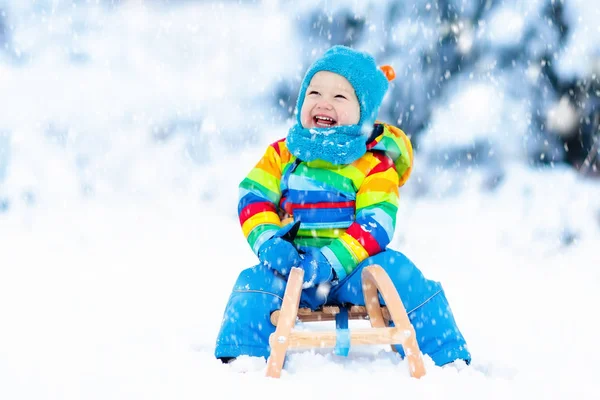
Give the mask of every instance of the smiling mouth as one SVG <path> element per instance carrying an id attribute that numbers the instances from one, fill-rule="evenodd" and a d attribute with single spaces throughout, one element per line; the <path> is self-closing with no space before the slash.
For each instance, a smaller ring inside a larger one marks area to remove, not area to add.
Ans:
<path id="1" fill-rule="evenodd" d="M 336 125 L 337 121 L 336 120 L 332 118 L 327 116 L 318 115 L 313 117 L 313 121 L 316 127 L 331 127 L 335 125 Z"/>

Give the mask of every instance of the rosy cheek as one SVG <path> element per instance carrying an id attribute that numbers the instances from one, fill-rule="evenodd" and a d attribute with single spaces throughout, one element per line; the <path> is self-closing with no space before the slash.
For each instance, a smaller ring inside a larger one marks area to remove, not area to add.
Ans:
<path id="1" fill-rule="evenodd" d="M 300 112 L 301 114 L 301 121 L 304 125 L 309 124 L 312 120 L 311 116 L 311 112 L 314 106 L 314 105 L 310 98 L 306 98 L 303 104 Z"/>
<path id="2" fill-rule="evenodd" d="M 360 119 L 360 108 L 355 108 L 357 109 L 353 109 L 349 114 L 349 119 L 351 119 L 353 123 L 358 123 L 358 122 Z"/>
<path id="3" fill-rule="evenodd" d="M 300 119 L 303 126 L 303 127 L 307 127 L 310 123 L 311 119 L 310 117 L 310 113 L 304 111 L 302 112 L 301 113 L 301 117 Z"/>
<path id="4" fill-rule="evenodd" d="M 352 112 L 349 110 L 345 109 L 342 113 L 343 119 L 346 121 L 348 121 L 352 119 Z"/>

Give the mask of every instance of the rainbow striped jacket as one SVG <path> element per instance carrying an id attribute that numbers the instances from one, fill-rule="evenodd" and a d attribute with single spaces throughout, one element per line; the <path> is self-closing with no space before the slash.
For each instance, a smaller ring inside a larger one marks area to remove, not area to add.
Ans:
<path id="1" fill-rule="evenodd" d="M 239 185 L 239 196 L 238 213 L 243 232 L 255 254 L 263 243 L 286 223 L 299 220 L 301 224 L 295 243 L 299 246 L 312 246 L 319 247 L 334 269 L 340 281 L 363 260 L 384 250 L 394 235 L 399 197 L 399 187 L 405 183 L 411 172 L 413 160 L 413 150 L 409 139 L 402 130 L 391 125 L 376 123 L 374 132 L 377 136 L 367 144 L 367 151 L 362 157 L 348 165 L 334 165 L 321 160 L 306 162 L 299 160 L 288 151 L 284 138 L 269 145 L 262 158 Z"/>

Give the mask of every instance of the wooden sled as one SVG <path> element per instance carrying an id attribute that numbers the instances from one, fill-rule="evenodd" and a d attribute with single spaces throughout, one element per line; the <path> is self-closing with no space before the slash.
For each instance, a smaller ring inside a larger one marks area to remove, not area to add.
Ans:
<path id="1" fill-rule="evenodd" d="M 275 332 L 269 338 L 271 352 L 267 362 L 266 377 L 280 378 L 286 354 L 288 349 L 327 348 L 335 348 L 337 354 L 346 355 L 351 345 L 399 344 L 403 347 L 409 366 L 410 376 L 419 378 L 425 375 L 423 359 L 417 342 L 414 328 L 410 322 L 404 306 L 391 280 L 383 268 L 378 265 L 371 265 L 364 268 L 361 276 L 365 303 L 365 307 L 353 307 L 346 309 L 333 306 L 326 307 L 319 311 L 313 311 L 299 308 L 304 272 L 301 268 L 293 268 L 288 279 L 281 309 L 272 313 L 271 320 L 276 327 Z M 294 331 L 296 319 L 306 322 L 335 320 L 338 326 L 336 330 L 328 331 Z M 370 320 L 371 328 L 349 330 L 347 325 L 348 319 L 366 319 Z M 380 306 L 378 293 L 381 293 L 387 307 Z M 388 327 L 390 320 L 394 321 L 394 327 Z"/>

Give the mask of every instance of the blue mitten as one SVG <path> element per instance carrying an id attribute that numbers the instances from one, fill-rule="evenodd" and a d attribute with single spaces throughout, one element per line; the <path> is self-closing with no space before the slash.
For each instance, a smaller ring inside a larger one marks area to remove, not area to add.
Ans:
<path id="1" fill-rule="evenodd" d="M 321 283 L 327 282 L 332 280 L 334 276 L 332 266 L 320 250 L 315 248 L 309 248 L 303 256 L 300 266 L 304 271 L 304 288 L 312 287 Z"/>
<path id="2" fill-rule="evenodd" d="M 260 247 L 258 253 L 258 257 L 262 264 L 276 271 L 282 275 L 287 276 L 293 266 L 299 266 L 301 261 L 300 256 L 293 242 L 301 223 L 299 221 L 294 224 L 289 224 L 279 230 L 274 236 L 263 243 Z"/>

